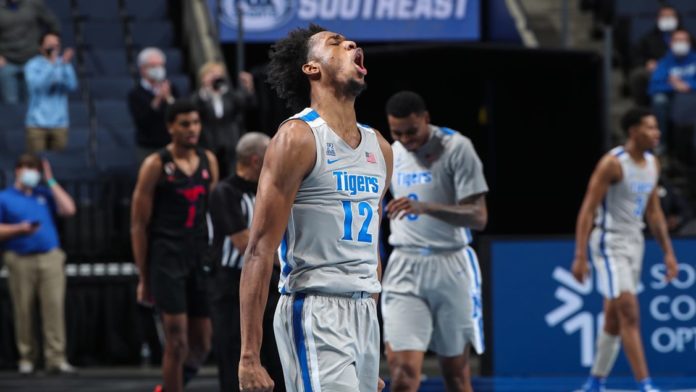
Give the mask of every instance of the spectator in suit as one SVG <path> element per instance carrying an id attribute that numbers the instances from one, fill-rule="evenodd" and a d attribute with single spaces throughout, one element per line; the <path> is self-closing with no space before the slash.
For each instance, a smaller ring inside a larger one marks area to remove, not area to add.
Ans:
<path id="1" fill-rule="evenodd" d="M 59 31 L 60 26 L 57 19 L 41 0 L 5 0 L 0 2 L 0 102 L 13 104 L 19 102 L 23 84 L 22 75 L 25 63 L 37 53 L 36 43 L 40 38 L 42 26 L 49 31 Z"/>
<path id="2" fill-rule="evenodd" d="M 43 331 L 44 355 L 48 372 L 74 373 L 75 369 L 66 361 L 64 305 L 66 282 L 64 268 L 65 254 L 60 248 L 54 215 L 71 216 L 75 214 L 76 208 L 72 198 L 53 177 L 50 164 L 31 154 L 24 154 L 17 160 L 15 168 L 15 183 L 0 193 L 0 243 L 4 250 L 3 259 L 9 273 L 8 283 L 13 307 L 17 349 L 19 354 L 19 373 L 32 374 L 38 347 L 34 347 L 33 320 L 35 300 L 39 299 Z M 40 185 L 42 171 L 47 186 Z"/>
<path id="3" fill-rule="evenodd" d="M 199 71 L 200 88 L 194 95 L 193 99 L 201 116 L 202 125 L 201 144 L 215 153 L 219 163 L 221 178 L 225 178 L 230 172 L 235 160 L 235 147 L 241 135 L 245 130 L 244 118 L 245 110 L 255 104 L 255 98 L 253 78 L 249 72 L 241 72 L 238 77 L 238 88 L 234 87 L 228 77 L 223 64 L 218 62 L 208 62 L 201 67 Z"/>
<path id="4" fill-rule="evenodd" d="M 159 48 L 149 47 L 144 49 L 138 54 L 137 61 L 141 78 L 139 83 L 128 93 L 128 102 L 130 111 L 136 130 L 136 152 L 138 164 L 142 163 L 146 157 L 162 148 L 170 142 L 170 136 L 165 123 L 165 114 L 167 109 L 175 100 L 178 96 L 178 92 L 166 77 L 166 56 Z"/>
<path id="5" fill-rule="evenodd" d="M 676 9 L 668 5 L 662 5 L 658 11 L 655 25 L 653 29 L 642 37 L 634 50 L 632 62 L 635 68 L 631 73 L 630 80 L 631 92 L 633 97 L 637 104 L 642 105 L 649 105 L 649 98 L 646 93 L 649 82 L 652 74 L 656 69 L 659 59 L 665 56 L 670 49 L 671 37 L 673 32 L 681 27 L 681 19 Z"/>
<path id="6" fill-rule="evenodd" d="M 652 107 L 661 130 L 662 140 L 658 152 L 664 151 L 668 147 L 667 143 L 670 139 L 668 134 L 670 130 L 668 120 L 671 109 L 672 99 L 675 94 L 691 93 L 696 87 L 696 52 L 692 51 L 690 34 L 686 30 L 678 29 L 673 32 L 670 45 L 670 50 L 664 57 L 660 59 L 651 77 L 648 92 L 652 102 Z"/>
<path id="7" fill-rule="evenodd" d="M 59 33 L 49 32 L 43 35 L 40 40 L 40 54 L 32 58 L 26 65 L 24 70 L 29 96 L 29 105 L 25 123 L 26 131 L 27 149 L 31 154 L 45 150 L 61 150 L 67 145 L 69 120 L 68 109 L 68 93 L 77 89 L 77 78 L 71 62 L 75 51 L 68 47 L 61 55 L 61 45 Z"/>

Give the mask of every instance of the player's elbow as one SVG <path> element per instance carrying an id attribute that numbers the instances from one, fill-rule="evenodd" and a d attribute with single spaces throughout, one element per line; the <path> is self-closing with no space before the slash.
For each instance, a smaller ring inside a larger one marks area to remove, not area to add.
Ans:
<path id="1" fill-rule="evenodd" d="M 482 210 L 478 212 L 475 216 L 474 222 L 473 223 L 470 228 L 477 231 L 482 231 L 486 228 L 488 219 L 487 209 L 482 209 Z"/>

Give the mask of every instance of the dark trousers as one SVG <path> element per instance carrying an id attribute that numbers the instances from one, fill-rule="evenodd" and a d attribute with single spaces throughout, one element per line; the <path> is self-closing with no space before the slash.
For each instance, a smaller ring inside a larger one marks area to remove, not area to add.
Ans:
<path id="1" fill-rule="evenodd" d="M 213 328 L 213 349 L 217 359 L 220 390 L 226 392 L 239 391 L 238 369 L 241 352 L 240 311 L 239 285 L 241 271 L 235 268 L 219 267 L 214 276 L 214 291 L 211 302 L 211 316 Z M 273 318 L 279 295 L 277 288 L 277 275 L 274 274 L 269 291 L 268 302 L 265 310 L 263 322 L 263 342 L 261 350 L 261 362 L 275 383 L 274 392 L 285 392 L 283 375 L 273 331 Z"/>

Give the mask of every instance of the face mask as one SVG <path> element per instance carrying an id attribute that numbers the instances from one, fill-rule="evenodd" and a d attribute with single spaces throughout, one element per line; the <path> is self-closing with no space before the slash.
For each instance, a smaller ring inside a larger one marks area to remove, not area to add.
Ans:
<path id="1" fill-rule="evenodd" d="M 678 42 L 672 43 L 671 48 L 672 52 L 677 56 L 683 56 L 687 55 L 690 51 L 690 44 L 687 42 L 680 41 L 682 42 Z"/>
<path id="2" fill-rule="evenodd" d="M 662 17 L 658 19 L 657 25 L 659 30 L 663 32 L 669 32 L 673 31 L 677 28 L 678 22 L 677 18 L 669 16 L 670 17 Z"/>
<path id="3" fill-rule="evenodd" d="M 48 47 L 44 48 L 44 53 L 45 51 L 46 56 L 50 57 L 58 48 L 56 47 L 50 46 L 52 47 Z"/>
<path id="4" fill-rule="evenodd" d="M 215 91 L 219 91 L 225 87 L 227 86 L 227 80 L 223 77 L 219 77 L 215 79 L 214 79 L 212 83 L 212 86 Z"/>
<path id="5" fill-rule="evenodd" d="M 146 73 L 149 78 L 157 82 L 160 82 L 166 79 L 166 70 L 165 68 L 161 66 L 156 66 L 158 67 L 152 67 L 147 69 Z"/>
<path id="6" fill-rule="evenodd" d="M 37 186 L 41 178 L 40 174 L 37 170 L 33 169 L 25 169 L 20 176 L 20 180 L 21 184 L 29 188 L 33 188 Z"/>

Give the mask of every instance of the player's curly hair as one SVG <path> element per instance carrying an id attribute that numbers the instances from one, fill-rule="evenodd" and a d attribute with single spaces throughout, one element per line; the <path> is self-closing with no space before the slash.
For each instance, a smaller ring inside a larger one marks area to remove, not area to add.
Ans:
<path id="1" fill-rule="evenodd" d="M 269 53 L 270 61 L 267 74 L 267 81 L 272 87 L 280 98 L 285 100 L 288 107 L 296 111 L 310 105 L 310 86 L 307 77 L 302 71 L 302 67 L 308 60 L 310 38 L 315 34 L 327 30 L 317 24 L 310 24 L 306 29 L 298 28 L 290 32 L 287 37 L 276 42 L 271 48 Z"/>

